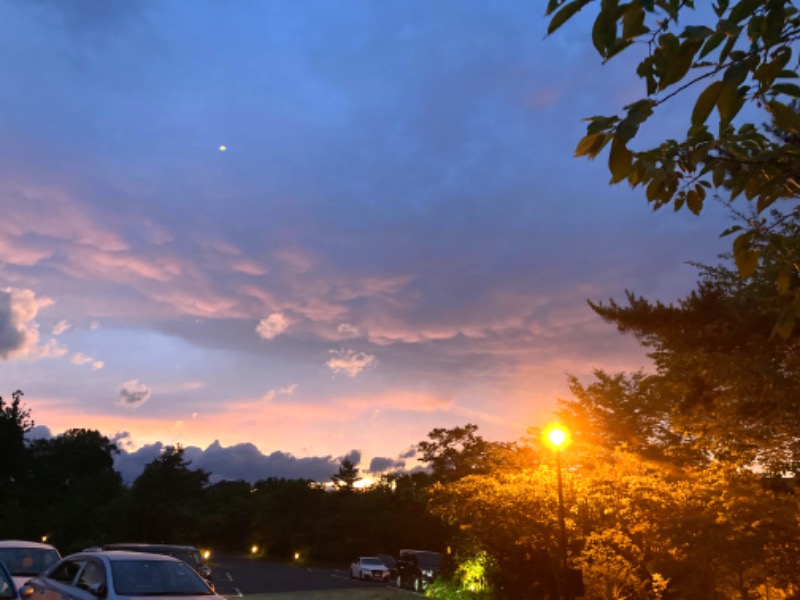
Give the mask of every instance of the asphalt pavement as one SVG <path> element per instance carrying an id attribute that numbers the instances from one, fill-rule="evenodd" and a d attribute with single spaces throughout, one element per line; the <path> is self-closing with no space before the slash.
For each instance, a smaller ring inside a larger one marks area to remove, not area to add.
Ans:
<path id="1" fill-rule="evenodd" d="M 354 580 L 349 577 L 348 564 L 338 568 L 318 568 L 295 564 L 269 562 L 255 557 L 221 555 L 213 558 L 211 562 L 216 592 L 230 599 L 243 598 L 250 600 L 346 600 L 399 600 L 404 597 L 408 600 L 419 595 L 407 590 L 402 590 L 390 583 Z"/>

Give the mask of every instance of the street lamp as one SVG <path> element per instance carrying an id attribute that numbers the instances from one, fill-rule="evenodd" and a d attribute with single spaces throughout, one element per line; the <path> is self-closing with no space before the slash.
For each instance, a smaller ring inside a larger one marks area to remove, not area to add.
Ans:
<path id="1" fill-rule="evenodd" d="M 565 520 L 565 512 L 563 496 L 563 488 L 561 466 L 561 453 L 571 442 L 570 431 L 561 424 L 552 424 L 544 429 L 544 443 L 555 452 L 556 459 L 558 501 L 558 513 L 560 532 L 561 566 L 561 589 L 566 600 L 573 600 L 569 580 L 566 531 Z"/>

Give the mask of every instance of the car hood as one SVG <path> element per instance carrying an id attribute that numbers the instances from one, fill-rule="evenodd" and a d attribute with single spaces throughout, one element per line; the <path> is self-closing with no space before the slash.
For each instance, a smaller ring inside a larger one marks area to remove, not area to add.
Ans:
<path id="1" fill-rule="evenodd" d="M 12 578 L 16 588 L 18 590 L 29 581 L 30 581 L 37 576 L 33 574 L 29 575 L 16 575 L 12 574 Z"/>

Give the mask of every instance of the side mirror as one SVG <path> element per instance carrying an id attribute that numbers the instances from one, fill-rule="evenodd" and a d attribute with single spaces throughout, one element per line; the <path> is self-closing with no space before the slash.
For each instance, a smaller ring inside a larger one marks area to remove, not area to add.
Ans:
<path id="1" fill-rule="evenodd" d="M 94 596 L 101 600 L 107 597 L 107 587 L 105 583 L 97 583 L 89 586 L 88 591 Z"/>
<path id="2" fill-rule="evenodd" d="M 26 600 L 32 597 L 35 591 L 32 585 L 28 584 L 25 584 L 18 590 L 19 596 L 22 600 Z"/>

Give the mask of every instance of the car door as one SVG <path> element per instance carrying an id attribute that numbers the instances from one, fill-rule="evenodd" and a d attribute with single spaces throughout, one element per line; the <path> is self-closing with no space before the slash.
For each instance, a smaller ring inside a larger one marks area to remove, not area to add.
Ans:
<path id="1" fill-rule="evenodd" d="M 32 580 L 30 585 L 34 588 L 34 593 L 30 600 L 74 600 L 73 591 L 74 589 L 73 584 L 78 574 L 83 566 L 83 561 L 74 559 L 64 559 L 58 563 L 48 571 Z"/>

